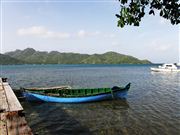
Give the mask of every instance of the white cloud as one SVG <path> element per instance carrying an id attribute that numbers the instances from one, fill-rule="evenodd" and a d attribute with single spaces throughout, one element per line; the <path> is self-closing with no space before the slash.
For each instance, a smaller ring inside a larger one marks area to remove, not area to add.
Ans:
<path id="1" fill-rule="evenodd" d="M 88 32 L 84 30 L 79 30 L 76 35 L 76 36 L 81 38 L 88 37 L 95 37 L 100 35 L 100 32 L 99 31 L 89 32 Z"/>
<path id="2" fill-rule="evenodd" d="M 86 36 L 88 34 L 84 31 L 86 30 L 80 30 L 77 34 L 78 37 L 82 38 Z"/>
<path id="3" fill-rule="evenodd" d="M 98 30 L 94 31 L 86 31 L 82 29 L 75 33 L 70 33 L 56 32 L 49 30 L 46 28 L 42 26 L 31 26 L 33 27 L 21 28 L 17 30 L 17 34 L 20 36 L 30 36 L 44 38 L 53 38 L 66 39 L 71 37 L 76 38 L 84 38 L 95 37 L 112 38 L 116 36 L 113 34 L 102 33 L 99 31 Z"/>
<path id="4" fill-rule="evenodd" d="M 99 31 L 91 31 L 91 32 L 83 30 L 79 30 L 76 35 L 76 36 L 80 38 L 91 37 L 98 37 L 109 38 L 113 38 L 117 35 L 110 33 L 103 33 Z"/>
<path id="5" fill-rule="evenodd" d="M 109 34 L 104 34 L 103 36 L 106 38 L 114 38 L 115 36 L 116 35 L 111 33 Z"/>
<path id="6" fill-rule="evenodd" d="M 93 36 L 97 36 L 101 34 L 101 32 L 99 31 L 94 31 L 96 32 L 92 32 L 91 35 Z"/>
<path id="7" fill-rule="evenodd" d="M 18 35 L 22 36 L 25 35 L 41 35 L 46 33 L 47 31 L 44 27 L 40 26 L 35 26 L 27 28 L 22 28 L 17 31 Z"/>
<path id="8" fill-rule="evenodd" d="M 20 36 L 32 36 L 46 38 L 56 38 L 65 39 L 70 37 L 71 35 L 69 33 L 55 32 L 51 31 L 46 28 L 42 26 L 31 26 L 33 27 L 26 28 L 22 28 L 17 30 L 17 34 Z"/>

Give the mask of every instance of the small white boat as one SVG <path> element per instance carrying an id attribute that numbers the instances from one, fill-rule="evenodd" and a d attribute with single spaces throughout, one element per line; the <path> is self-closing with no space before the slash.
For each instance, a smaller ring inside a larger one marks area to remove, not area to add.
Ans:
<path id="1" fill-rule="evenodd" d="M 153 68 L 152 66 L 151 71 L 160 72 L 160 71 L 167 72 L 175 72 L 173 71 L 177 72 L 180 71 L 180 66 L 179 66 L 175 63 L 173 64 L 164 64 L 161 66 L 159 66 L 155 68 Z"/>

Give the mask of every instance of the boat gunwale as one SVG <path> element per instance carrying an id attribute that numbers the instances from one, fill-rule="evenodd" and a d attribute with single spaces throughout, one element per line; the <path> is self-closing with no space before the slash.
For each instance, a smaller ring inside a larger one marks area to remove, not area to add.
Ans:
<path id="1" fill-rule="evenodd" d="M 66 95 L 62 96 L 58 93 L 46 93 L 45 94 L 46 90 L 31 90 L 33 91 L 25 89 L 23 90 L 26 92 L 32 93 L 36 94 L 48 96 L 52 97 L 67 98 L 78 98 L 83 97 L 96 96 L 106 94 L 110 94 L 121 91 L 123 92 L 124 91 L 128 91 L 129 89 L 125 87 L 119 87 L 119 89 L 117 90 L 112 90 L 112 88 L 98 88 L 82 89 L 63 89 L 66 90 L 71 90 L 75 91 L 82 90 L 87 90 L 102 89 L 106 89 L 111 90 L 106 92 L 101 92 L 93 94 L 94 93 L 88 94 L 87 93 L 83 95 L 78 94 L 80 95 Z M 62 89 L 60 90 L 55 90 L 58 91 L 62 91 Z"/>
<path id="2" fill-rule="evenodd" d="M 38 93 L 26 91 L 24 92 L 34 94 L 45 96 L 51 97 L 62 98 L 77 98 L 90 97 L 97 96 L 101 95 L 112 94 L 112 92 L 101 93 L 92 95 L 88 94 L 90 95 L 86 95 L 78 96 L 79 95 L 71 96 L 61 96 L 47 95 L 49 94 L 45 95 L 47 94 Z M 128 89 L 124 89 L 122 90 L 121 90 L 117 91 L 119 90 L 113 91 L 113 93 L 120 92 L 128 91 Z"/>

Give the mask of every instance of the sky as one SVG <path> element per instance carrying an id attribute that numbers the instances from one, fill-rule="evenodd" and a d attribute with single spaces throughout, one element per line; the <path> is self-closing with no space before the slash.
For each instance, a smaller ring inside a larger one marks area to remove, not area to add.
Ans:
<path id="1" fill-rule="evenodd" d="M 1 0 L 1 25 L 0 29 L 1 33 L 1 47 L 0 54 L 18 49 L 24 49 L 28 47 L 33 48 L 39 51 L 48 51 L 70 52 L 90 54 L 96 53 L 101 54 L 110 51 L 114 51 L 119 53 L 133 56 L 142 59 L 147 59 L 154 63 L 172 63 L 180 61 L 180 42 L 179 44 L 180 37 L 179 33 L 180 27 L 176 25 L 171 25 L 170 21 L 164 19 L 158 15 L 154 16 L 145 15 L 139 27 L 129 26 L 122 28 L 117 27 L 117 19 L 115 14 L 119 13 L 120 9 L 119 3 L 115 0 L 108 0 L 104 1 L 100 0 L 82 0 L 84 1 L 76 0 L 37 0 Z"/>

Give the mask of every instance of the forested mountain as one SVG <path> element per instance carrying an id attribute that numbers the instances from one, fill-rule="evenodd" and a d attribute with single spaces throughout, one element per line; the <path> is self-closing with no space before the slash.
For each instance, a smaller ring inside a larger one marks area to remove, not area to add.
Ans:
<path id="1" fill-rule="evenodd" d="M 0 55 L 0 65 L 4 65 L 13 64 L 23 64 L 26 63 L 20 60 L 18 60 L 7 55 L 1 54 Z"/>
<path id="2" fill-rule="evenodd" d="M 146 60 L 140 60 L 134 57 L 117 53 L 115 52 L 109 52 L 102 54 L 94 54 L 90 55 L 88 54 L 70 53 L 63 53 L 56 51 L 47 52 L 43 51 L 37 51 L 32 48 L 28 48 L 23 50 L 18 50 L 10 52 L 5 53 L 4 57 L 5 56 L 8 56 L 9 59 L 10 57 L 14 60 L 17 60 L 17 64 L 21 63 L 32 64 L 147 64 L 151 63 L 150 61 Z M 1 65 L 3 62 L 2 60 Z M 11 63 L 11 62 L 12 61 L 8 62 Z"/>

